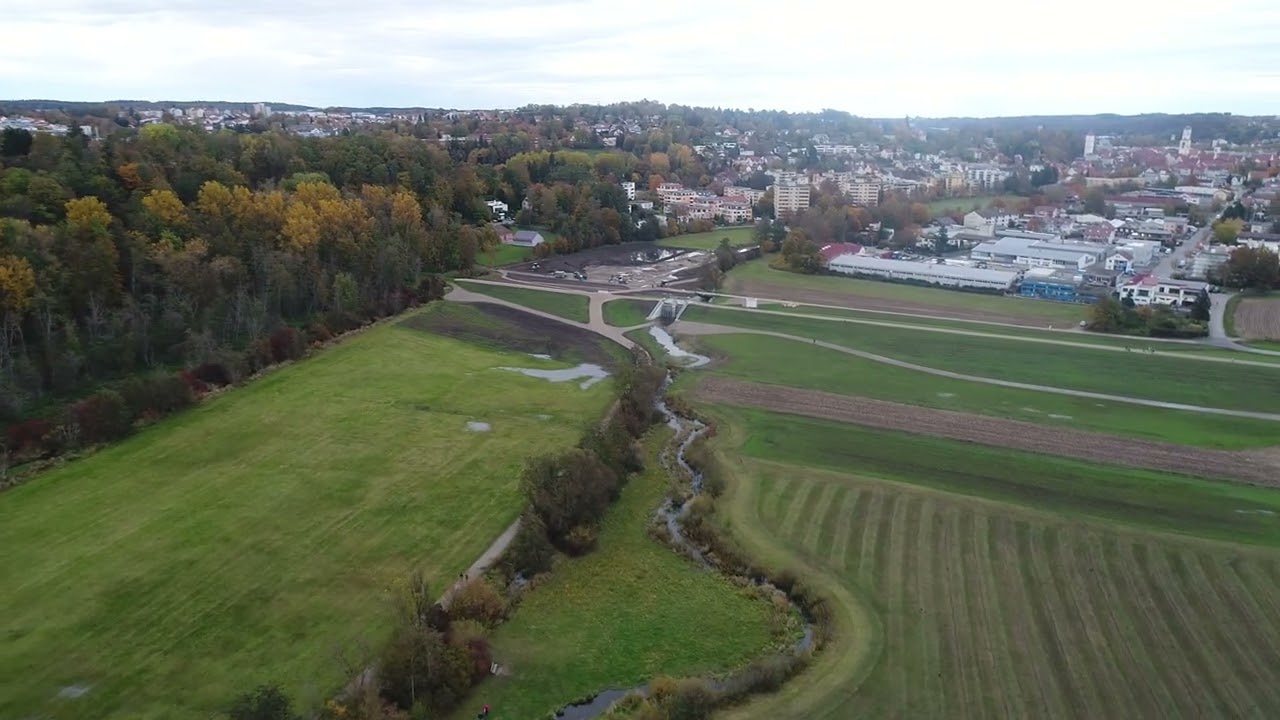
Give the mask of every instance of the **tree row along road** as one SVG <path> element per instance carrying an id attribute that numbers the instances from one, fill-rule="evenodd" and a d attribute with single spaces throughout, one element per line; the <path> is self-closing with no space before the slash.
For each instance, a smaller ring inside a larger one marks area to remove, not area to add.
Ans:
<path id="1" fill-rule="evenodd" d="M 826 348 L 876 362 L 945 378 L 1041 392 L 1152 407 L 1280 422 L 1280 414 L 1226 409 L 1192 405 L 1025 383 L 964 374 L 920 365 L 819 340 L 778 332 L 748 329 L 679 320 L 672 327 L 679 333 L 694 335 L 737 334 L 752 334 L 776 337 Z"/>

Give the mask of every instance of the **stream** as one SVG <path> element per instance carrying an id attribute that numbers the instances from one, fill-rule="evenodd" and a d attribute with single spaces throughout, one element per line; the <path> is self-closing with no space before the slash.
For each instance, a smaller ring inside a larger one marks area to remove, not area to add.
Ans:
<path id="1" fill-rule="evenodd" d="M 668 372 L 654 406 L 666 419 L 666 424 L 674 431 L 673 442 L 678 442 L 674 456 L 677 468 L 667 467 L 668 472 L 684 471 L 691 480 L 692 493 L 695 497 L 703 491 L 703 475 L 689 464 L 686 458 L 686 450 L 709 429 L 706 424 L 696 419 L 682 417 L 667 405 L 665 397 L 673 378 Z M 565 706 L 556 712 L 556 717 L 562 720 L 593 720 L 603 715 L 616 702 L 632 692 L 648 695 L 648 684 L 629 689 L 610 688 L 601 691 L 590 700 Z M 687 503 L 677 506 L 675 498 L 669 497 L 658 508 L 656 516 L 663 519 L 671 538 L 672 545 L 685 553 L 706 570 L 716 570 L 696 546 L 685 538 L 679 521 L 687 511 Z M 799 654 L 807 651 L 813 643 L 813 626 L 806 617 L 803 636 L 790 648 L 792 653 Z M 778 589 L 767 581 L 760 581 L 760 587 Z"/>

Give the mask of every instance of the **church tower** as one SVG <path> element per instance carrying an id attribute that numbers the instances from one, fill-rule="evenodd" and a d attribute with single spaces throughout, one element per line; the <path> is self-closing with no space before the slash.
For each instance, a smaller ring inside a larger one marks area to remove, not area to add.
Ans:
<path id="1" fill-rule="evenodd" d="M 1178 150 L 1179 155 L 1186 156 L 1190 154 L 1191 148 L 1192 129 L 1190 126 L 1186 126 L 1183 131 Z"/>

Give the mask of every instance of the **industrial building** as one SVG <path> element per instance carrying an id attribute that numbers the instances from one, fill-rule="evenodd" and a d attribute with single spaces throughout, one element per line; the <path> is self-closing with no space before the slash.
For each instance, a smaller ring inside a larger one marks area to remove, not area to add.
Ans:
<path id="1" fill-rule="evenodd" d="M 1088 243 L 1053 242 L 1016 237 L 1002 237 L 976 246 L 970 252 L 971 259 L 992 263 L 1033 267 L 1053 267 L 1081 269 L 1101 261 L 1110 250 L 1107 246 Z"/>
<path id="2" fill-rule="evenodd" d="M 947 287 L 979 289 L 1001 292 L 1009 292 L 1020 277 L 1019 272 L 949 265 L 938 263 L 927 263 L 888 259 L 850 254 L 843 254 L 830 259 L 827 265 L 829 270 L 844 274 L 882 278 L 890 280 L 932 284 Z"/>
<path id="3" fill-rule="evenodd" d="M 1084 275 L 1072 271 L 1043 267 L 1028 269 L 1021 279 L 1018 291 L 1020 296 L 1065 302 L 1091 303 L 1096 301 L 1107 291 L 1103 290 L 1088 291 Z"/>

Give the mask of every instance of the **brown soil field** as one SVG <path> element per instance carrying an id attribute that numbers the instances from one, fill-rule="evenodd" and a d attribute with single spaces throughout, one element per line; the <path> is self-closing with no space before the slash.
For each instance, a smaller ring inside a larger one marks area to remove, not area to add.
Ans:
<path id="1" fill-rule="evenodd" d="M 1018 325 L 1042 329 L 1046 323 L 1025 316 L 994 313 L 961 307 L 831 293 L 775 285 L 755 280 L 745 280 L 735 289 L 735 293 L 741 295 L 784 299 L 796 302 L 845 307 L 852 309 L 874 310 L 966 320 L 975 320 L 1010 325 Z"/>
<path id="2" fill-rule="evenodd" d="M 1203 449 L 1164 443 L 1123 438 L 1093 432 L 1046 427 L 1030 423 L 849 396 L 706 376 L 700 380 L 692 395 L 699 401 L 750 407 L 836 421 L 1059 456 L 1218 479 L 1230 479 L 1257 485 L 1280 486 L 1280 453 L 1272 449 L 1237 452 Z"/>
<path id="3" fill-rule="evenodd" d="M 594 363 L 615 369 L 620 359 L 605 349 L 605 344 L 611 342 L 589 330 L 501 305 L 488 303 L 470 303 L 465 306 L 481 315 L 480 320 L 450 312 L 427 313 L 412 315 L 399 322 L 407 327 L 490 347 L 519 352 L 550 355 L 559 359 Z"/>
<path id="4" fill-rule="evenodd" d="M 1280 298 L 1243 298 L 1235 310 L 1234 323 L 1235 329 L 1239 336 L 1245 339 L 1280 339 Z"/>

